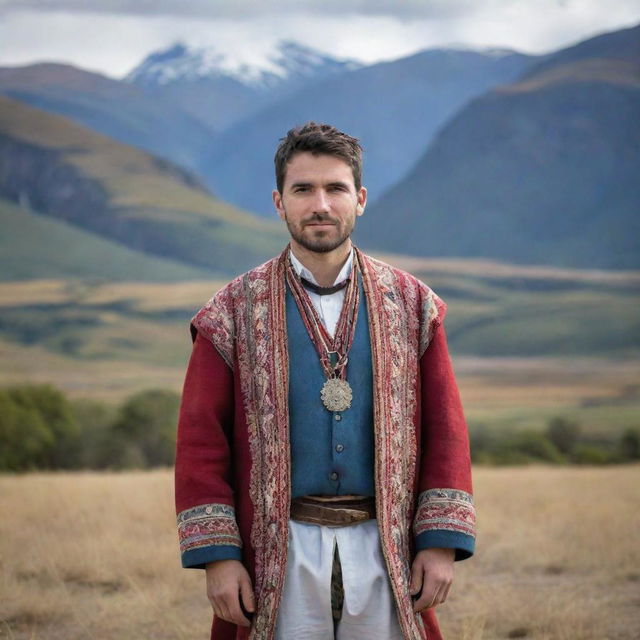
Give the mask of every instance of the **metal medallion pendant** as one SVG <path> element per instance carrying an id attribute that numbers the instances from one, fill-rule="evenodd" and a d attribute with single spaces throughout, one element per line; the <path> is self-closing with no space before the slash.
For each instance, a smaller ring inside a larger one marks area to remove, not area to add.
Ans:
<path id="1" fill-rule="evenodd" d="M 324 405 L 329 411 L 336 412 L 343 411 L 350 408 L 352 399 L 352 390 L 348 382 L 339 378 L 330 378 L 324 384 L 321 391 L 321 397 Z"/>

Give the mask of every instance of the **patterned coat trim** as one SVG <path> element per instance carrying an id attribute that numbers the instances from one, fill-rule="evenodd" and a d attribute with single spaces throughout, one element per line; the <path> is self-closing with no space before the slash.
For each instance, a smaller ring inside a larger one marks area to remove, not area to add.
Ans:
<path id="1" fill-rule="evenodd" d="M 224 504 L 211 503 L 201 505 L 179 512 L 177 520 L 181 554 L 197 549 L 209 546 L 221 545 L 242 547 L 242 542 L 236 521 L 234 507 Z"/>
<path id="2" fill-rule="evenodd" d="M 234 353 L 234 341 L 235 335 L 233 319 L 233 301 L 231 297 L 231 293 L 239 278 L 238 278 L 221 290 L 206 303 L 191 320 L 191 327 L 192 339 L 195 340 L 196 331 L 200 331 L 211 341 L 229 367 L 233 369 Z"/>
<path id="3" fill-rule="evenodd" d="M 375 476 L 377 516 L 382 548 L 397 606 L 399 622 L 405 639 L 425 639 L 425 632 L 421 617 L 413 613 L 412 602 L 409 594 L 411 527 L 413 515 L 417 449 L 414 421 L 414 416 L 417 409 L 416 384 L 418 373 L 419 356 L 429 343 L 435 327 L 424 327 L 424 320 L 433 325 L 437 317 L 435 295 L 424 285 L 411 276 L 376 260 L 371 259 L 356 251 L 363 272 L 363 283 L 368 302 L 369 320 L 374 377 Z"/>
<path id="4" fill-rule="evenodd" d="M 472 495 L 461 490 L 442 488 L 437 488 L 424 491 L 419 495 L 417 512 L 414 523 L 414 532 L 416 536 L 427 531 L 438 530 L 444 530 L 462 533 L 475 538 L 475 509 Z"/>
<path id="5" fill-rule="evenodd" d="M 288 392 L 288 357 L 285 308 L 285 281 L 287 246 L 281 255 L 237 278 L 214 296 L 192 321 L 192 331 L 200 331 L 211 341 L 230 367 L 237 367 L 246 418 L 251 462 L 249 489 L 253 512 L 250 541 L 255 554 L 255 575 L 254 588 L 257 604 L 249 640 L 272 640 L 286 571 L 289 507 L 291 497 Z M 409 592 L 411 533 L 414 512 L 417 448 L 414 420 L 417 408 L 416 391 L 419 373 L 419 362 L 445 312 L 445 305 L 428 287 L 409 274 L 366 256 L 355 248 L 355 255 L 360 264 L 367 305 L 374 377 L 375 478 L 378 521 L 382 547 L 395 597 L 404 637 L 410 640 L 424 640 L 426 636 L 421 616 L 414 614 Z"/>

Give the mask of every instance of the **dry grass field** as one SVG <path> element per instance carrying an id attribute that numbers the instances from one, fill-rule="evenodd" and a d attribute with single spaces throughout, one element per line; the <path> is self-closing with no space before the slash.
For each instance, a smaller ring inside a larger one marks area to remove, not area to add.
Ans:
<path id="1" fill-rule="evenodd" d="M 172 505 L 172 476 L 168 470 L 141 473 L 115 473 L 40 474 L 0 477 L 0 638 L 16 640 L 132 640 L 208 638 L 210 618 L 202 572 L 180 569 Z M 478 468 L 475 472 L 475 488 L 479 517 L 479 541 L 476 558 L 456 565 L 457 576 L 449 601 L 440 608 L 440 618 L 447 640 L 489 640 L 507 638 L 546 640 L 636 640 L 640 635 L 640 466 L 599 468 Z"/>

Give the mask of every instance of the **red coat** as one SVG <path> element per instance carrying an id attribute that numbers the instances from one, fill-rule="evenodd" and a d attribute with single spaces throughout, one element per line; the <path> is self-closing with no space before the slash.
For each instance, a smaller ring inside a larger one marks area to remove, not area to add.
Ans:
<path id="1" fill-rule="evenodd" d="M 284 254 L 235 279 L 198 312 L 192 323 L 193 351 L 186 376 L 179 424 L 176 463 L 176 505 L 183 556 L 203 564 L 216 548 L 242 548 L 242 558 L 252 578 L 257 606 L 250 630 L 215 619 L 211 636 L 217 640 L 272 638 L 286 569 L 290 480 L 288 429 L 288 362 L 284 305 Z M 408 274 L 366 256 L 357 250 L 367 303 L 374 376 L 375 477 L 377 516 L 381 543 L 405 638 L 435 640 L 441 637 L 433 609 L 415 616 L 408 586 L 415 536 L 433 535 L 438 540 L 451 536 L 474 537 L 474 515 L 467 431 L 442 325 L 446 306 L 427 286 Z"/>

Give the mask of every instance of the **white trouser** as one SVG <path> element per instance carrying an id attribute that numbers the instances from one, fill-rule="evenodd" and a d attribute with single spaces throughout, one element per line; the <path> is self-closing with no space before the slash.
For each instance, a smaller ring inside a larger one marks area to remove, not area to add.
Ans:
<path id="1" fill-rule="evenodd" d="M 376 520 L 370 520 L 362 523 L 344 527 L 329 527 L 290 521 L 287 566 L 283 595 L 278 615 L 275 638 L 279 640 L 332 640 L 334 636 L 334 625 L 331 608 L 331 577 L 335 545 L 337 545 L 341 563 L 344 592 L 344 605 L 335 636 L 336 640 L 402 640 L 402 635 L 397 618 L 393 596 L 382 554 Z"/>

